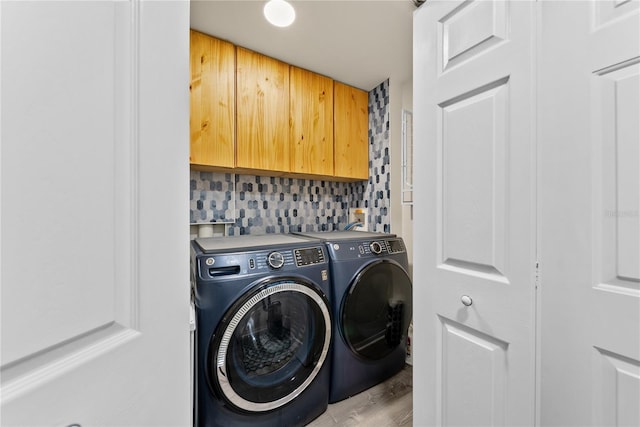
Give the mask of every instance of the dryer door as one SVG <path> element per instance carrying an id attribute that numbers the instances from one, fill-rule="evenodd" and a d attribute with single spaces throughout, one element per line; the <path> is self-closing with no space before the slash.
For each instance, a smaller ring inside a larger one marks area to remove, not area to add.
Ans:
<path id="1" fill-rule="evenodd" d="M 407 272 L 398 264 L 390 260 L 379 260 L 368 265 L 360 271 L 351 284 L 344 298 L 341 309 L 341 333 L 343 338 L 352 351 L 360 357 L 371 360 L 378 360 L 393 352 L 400 345 L 404 346 L 408 327 L 412 314 L 412 284 Z"/>
<path id="2" fill-rule="evenodd" d="M 279 278 L 258 285 L 255 291 L 242 296 L 225 315 L 214 336 L 209 357 L 209 382 L 226 401 L 235 407 L 250 412 L 268 411 L 283 406 L 299 395 L 314 379 L 323 365 L 328 353 L 331 335 L 330 310 L 325 296 L 314 284 L 298 279 Z"/>

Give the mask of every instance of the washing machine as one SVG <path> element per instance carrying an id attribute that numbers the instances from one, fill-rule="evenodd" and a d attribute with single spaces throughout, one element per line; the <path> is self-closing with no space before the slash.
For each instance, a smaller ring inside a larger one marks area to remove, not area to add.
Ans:
<path id="1" fill-rule="evenodd" d="M 305 425 L 325 411 L 328 404 L 330 376 L 330 348 L 332 332 L 331 309 L 329 299 L 329 263 L 325 244 L 290 235 L 265 235 L 194 239 L 191 244 L 192 292 L 196 312 L 194 394 L 194 422 L 196 426 L 292 426 Z"/>
<path id="2" fill-rule="evenodd" d="M 330 259 L 332 289 L 331 294 L 334 335 L 331 360 L 332 368 L 329 402 L 333 403 L 347 398 L 379 383 L 399 372 L 405 366 L 407 333 L 412 314 L 412 281 L 408 273 L 408 258 L 403 240 L 395 235 L 356 231 L 321 232 L 299 233 L 307 237 L 319 239 L 325 243 Z"/>

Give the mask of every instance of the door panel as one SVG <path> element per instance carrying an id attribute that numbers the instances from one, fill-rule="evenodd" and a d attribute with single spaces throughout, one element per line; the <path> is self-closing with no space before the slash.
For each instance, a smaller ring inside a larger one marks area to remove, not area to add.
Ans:
<path id="1" fill-rule="evenodd" d="M 415 354 L 424 364 L 414 366 L 417 378 L 414 402 L 414 418 L 419 425 L 532 425 L 534 420 L 535 199 L 534 195 L 533 82 L 532 74 L 534 2 L 470 1 L 430 1 L 421 6 L 414 18 L 414 77 L 414 123 L 416 178 L 422 184 L 414 189 L 415 207 L 425 217 L 415 225 L 417 255 L 414 273 L 414 302 L 420 308 L 415 315 Z"/>
<path id="2" fill-rule="evenodd" d="M 635 58 L 628 62 L 600 70 L 594 74 L 592 85 L 595 102 L 600 103 L 594 117 L 594 123 L 599 124 L 596 146 L 601 162 L 597 179 L 600 189 L 597 195 L 601 202 L 595 211 L 602 214 L 601 246 L 601 254 L 596 261 L 600 269 L 598 281 L 611 285 L 640 291 L 640 239 L 629 237 L 640 236 L 639 223 L 636 219 L 640 202 L 640 131 L 638 125 L 640 110 L 638 103 L 638 94 L 640 90 L 640 58 Z"/>
<path id="3" fill-rule="evenodd" d="M 508 82 L 504 79 L 439 104 L 442 119 L 438 120 L 439 149 L 443 153 L 438 158 L 443 197 L 438 210 L 442 221 L 437 228 L 442 231 L 438 244 L 442 251 L 441 261 L 444 267 L 458 268 L 457 272 L 472 275 L 494 275 L 499 282 L 504 280 L 505 258 L 505 204 L 506 200 L 505 155 L 507 140 Z"/>
<path id="4" fill-rule="evenodd" d="M 441 37 L 442 55 L 438 55 L 438 59 L 442 61 L 440 69 L 444 71 L 484 52 L 507 38 L 507 18 L 505 2 L 478 1 L 469 1 L 461 4 L 439 21 L 439 30 L 437 35 Z"/>
<path id="5" fill-rule="evenodd" d="M 615 426 L 635 426 L 640 425 L 640 411 L 637 406 L 640 401 L 640 366 L 637 361 L 597 348 L 597 355 L 594 359 L 594 384 L 598 392 L 597 400 L 593 404 L 600 425 Z"/>
<path id="6" fill-rule="evenodd" d="M 591 6 L 593 17 L 592 23 L 593 21 L 595 28 L 599 28 L 611 23 L 618 19 L 627 17 L 629 15 L 633 15 L 640 7 L 640 3 L 636 0 L 608 0 L 604 1 L 594 1 Z"/>
<path id="7" fill-rule="evenodd" d="M 187 199 L 188 165 L 188 4 L 177 2 L 0 2 L 2 54 L 2 249 L 1 366 L 2 403 L 0 425 L 188 425 L 190 420 L 189 383 L 189 303 L 187 227 L 174 226 L 183 221 Z"/>
<path id="8" fill-rule="evenodd" d="M 23 42 L 38 59 L 29 65 L 37 70 L 37 77 L 54 79 L 55 83 L 40 88 L 28 79 L 18 79 L 16 75 L 25 75 L 17 68 L 28 66 L 18 50 L 3 48 L 4 65 L 3 78 L 12 83 L 3 85 L 3 117 L 3 136 L 8 132 L 5 145 L 3 138 L 3 167 L 10 157 L 12 163 L 3 168 L 3 182 L 20 177 L 15 189 L 3 188 L 3 237 L 13 242 L 10 251 L 3 251 L 2 276 L 16 279 L 3 282 L 2 333 L 2 363 L 8 364 L 109 326 L 115 319 L 115 306 L 121 302 L 113 299 L 118 278 L 113 274 L 94 275 L 94 265 L 120 263 L 114 250 L 87 251 L 87 234 L 68 232 L 75 227 L 87 227 L 94 219 L 103 224 L 91 233 L 92 243 L 106 249 L 114 246 L 116 211 L 111 204 L 116 194 L 115 184 L 116 132 L 111 123 L 116 119 L 114 92 L 118 83 L 113 72 L 112 58 L 115 53 L 116 8 L 106 2 L 100 7 L 65 7 L 65 12 L 81 18 L 74 29 L 79 33 L 97 32 L 92 41 L 92 48 L 78 65 L 51 60 L 60 40 L 53 38 L 42 40 L 38 33 L 26 32 L 20 29 L 22 13 L 31 13 L 42 29 L 63 39 L 68 24 L 47 18 L 54 6 L 34 8 L 29 12 L 21 8 L 7 7 L 2 31 L 23 33 Z M 78 177 L 89 177 L 95 175 L 103 178 L 94 182 L 95 193 L 87 193 L 85 187 L 75 184 Z M 62 203 L 70 208 L 80 200 L 94 215 L 83 215 L 83 209 L 50 209 Z M 20 173 L 10 166 L 37 164 L 38 173 Z M 85 40 L 77 39 L 66 44 L 65 49 L 85 51 Z M 78 82 L 90 74 L 95 84 L 76 91 Z M 34 199 L 25 197 L 24 189 L 37 189 Z M 61 106 L 55 105 L 62 93 L 69 97 Z M 44 129 L 30 125 L 37 117 Z M 26 141 L 46 143 L 27 148 Z M 46 138 L 45 129 L 59 134 Z M 82 137 L 94 134 L 91 144 Z M 16 144 L 21 137 L 26 138 L 23 145 Z M 101 158 L 100 162 L 89 161 L 94 156 Z M 91 280 L 73 280 L 82 276 Z M 93 304 L 82 304 L 88 300 L 94 300 Z M 82 108 L 91 103 L 95 108 Z M 66 138 L 63 144 L 58 138 Z"/>
<path id="9" fill-rule="evenodd" d="M 539 176 L 541 292 L 541 377 L 540 420 L 543 425 L 609 426 L 639 425 L 640 415 L 637 402 L 640 396 L 640 173 L 640 132 L 638 122 L 640 114 L 640 1 L 580 1 L 576 2 L 541 2 L 541 19 L 545 29 L 540 38 L 541 57 L 539 87 Z M 571 52 L 560 48 L 571 45 Z"/>
<path id="10" fill-rule="evenodd" d="M 462 324 L 441 318 L 442 324 L 441 332 L 442 360 L 442 376 L 447 379 L 441 381 L 444 387 L 441 391 L 443 412 L 442 424 L 447 425 L 469 426 L 476 425 L 488 426 L 493 425 L 504 425 L 504 419 L 506 399 L 506 383 L 505 368 L 508 358 L 508 343 L 498 340 L 491 336 L 467 327 Z M 468 403 L 463 406 L 459 405 L 460 400 Z"/>
<path id="11" fill-rule="evenodd" d="M 591 75 L 591 107 L 590 118 L 594 168 L 591 180 L 593 184 L 593 247 L 593 270 L 590 308 L 594 313 L 593 334 L 588 343 L 594 349 L 592 358 L 593 398 L 593 425 L 631 426 L 640 424 L 640 309 L 640 128 L 638 121 L 640 115 L 640 14 L 639 1 L 627 2 L 596 2 L 592 9 L 595 21 L 601 24 L 591 31 L 586 48 L 591 44 L 609 46 L 607 54 L 594 48 L 589 63 Z"/>

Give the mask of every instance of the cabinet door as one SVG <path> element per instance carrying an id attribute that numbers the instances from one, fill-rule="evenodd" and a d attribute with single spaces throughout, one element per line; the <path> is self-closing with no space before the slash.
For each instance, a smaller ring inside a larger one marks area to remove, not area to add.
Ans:
<path id="1" fill-rule="evenodd" d="M 237 46 L 237 66 L 236 70 L 237 86 L 237 124 L 236 167 L 285 172 L 289 172 L 289 128 L 288 124 L 289 110 L 289 66 L 282 62 Z"/>
<path id="2" fill-rule="evenodd" d="M 190 121 L 191 136 L 190 143 L 190 164 L 197 165 L 228 167 L 234 167 L 234 126 L 235 112 L 234 73 L 235 51 L 232 44 L 192 30 L 190 40 L 191 93 L 190 108 L 191 112 Z"/>
<path id="3" fill-rule="evenodd" d="M 333 80 L 329 78 L 291 65 L 290 70 L 290 130 L 291 172 L 327 175 L 333 175 L 334 170 L 333 159 Z"/>
<path id="4" fill-rule="evenodd" d="M 334 175 L 340 177 L 362 179 L 368 179 L 369 175 L 368 158 L 368 96 L 367 92 L 335 81 L 334 86 Z"/>

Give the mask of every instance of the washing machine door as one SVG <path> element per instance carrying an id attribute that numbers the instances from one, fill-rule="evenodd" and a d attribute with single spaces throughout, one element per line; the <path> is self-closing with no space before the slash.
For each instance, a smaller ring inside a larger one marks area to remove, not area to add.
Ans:
<path id="1" fill-rule="evenodd" d="M 276 409 L 291 401 L 310 385 L 324 364 L 328 353 L 331 336 L 331 318 L 327 299 L 319 288 L 313 284 L 300 279 L 279 278 L 256 285 L 253 291 L 240 298 L 226 314 L 215 332 L 209 354 L 209 380 L 214 389 L 232 406 L 243 411 L 260 412 Z"/>
<path id="2" fill-rule="evenodd" d="M 340 323 L 342 337 L 353 353 L 364 359 L 371 360 L 379 360 L 391 353 L 400 346 L 404 346 L 408 327 L 412 314 L 412 287 L 411 280 L 404 268 L 392 260 L 378 260 L 368 265 L 360 271 L 352 282 L 341 304 Z"/>

